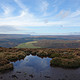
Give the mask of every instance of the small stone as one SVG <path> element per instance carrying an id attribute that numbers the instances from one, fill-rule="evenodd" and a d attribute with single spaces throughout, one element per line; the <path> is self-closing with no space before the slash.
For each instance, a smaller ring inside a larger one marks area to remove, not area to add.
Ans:
<path id="1" fill-rule="evenodd" d="M 1 79 L 3 79 L 2 75 L 0 78 Z"/>
<path id="2" fill-rule="evenodd" d="M 22 73 L 18 71 L 17 71 L 16 73 Z"/>
<path id="3" fill-rule="evenodd" d="M 43 76 L 46 78 L 50 78 L 50 76 Z"/>
<path id="4" fill-rule="evenodd" d="M 32 77 L 30 78 L 33 78 L 33 75 L 32 74 L 28 76 Z"/>
<path id="5" fill-rule="evenodd" d="M 17 79 L 19 78 L 15 75 L 12 75 L 12 78 L 17 78 Z"/>

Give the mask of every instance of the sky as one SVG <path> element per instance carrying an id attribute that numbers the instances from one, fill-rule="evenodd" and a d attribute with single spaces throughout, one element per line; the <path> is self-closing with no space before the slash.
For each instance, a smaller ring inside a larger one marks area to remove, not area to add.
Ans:
<path id="1" fill-rule="evenodd" d="M 41 35 L 69 35 L 73 34 L 71 35 L 76 35 L 80 34 L 80 0 L 0 0 L 0 34 L 24 34 Z"/>

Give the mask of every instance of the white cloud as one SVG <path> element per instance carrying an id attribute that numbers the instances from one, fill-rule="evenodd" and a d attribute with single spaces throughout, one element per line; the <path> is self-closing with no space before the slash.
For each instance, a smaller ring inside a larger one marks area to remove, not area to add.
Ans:
<path id="1" fill-rule="evenodd" d="M 42 13 L 43 11 L 43 15 L 46 16 L 47 16 L 47 12 L 46 12 L 48 9 L 49 3 L 45 0 L 43 0 L 40 5 L 40 9 Z"/>
<path id="2" fill-rule="evenodd" d="M 67 12 L 66 10 L 62 16 L 62 18 L 67 18 L 65 17 L 69 16 L 70 12 L 69 9 Z"/>
<path id="3" fill-rule="evenodd" d="M 5 16 L 6 15 L 10 13 L 10 9 L 8 7 L 4 6 L 2 7 L 4 11 Z"/>
<path id="4" fill-rule="evenodd" d="M 19 31 L 15 28 L 13 27 L 15 26 L 11 26 L 8 25 L 4 26 L 0 26 L 0 32 L 5 32 L 8 31 L 6 32 L 15 31 Z"/>
<path id="5" fill-rule="evenodd" d="M 67 17 L 68 15 L 69 17 L 70 11 L 71 10 L 64 11 L 66 10 L 62 10 L 55 16 L 58 17 L 62 18 L 62 19 Z"/>
<path id="6" fill-rule="evenodd" d="M 61 17 L 63 15 L 64 11 L 65 10 L 61 10 L 56 16 L 57 17 Z"/>
<path id="7" fill-rule="evenodd" d="M 26 13 L 25 11 L 22 11 L 19 17 L 23 17 L 27 14 Z"/>
<path id="8" fill-rule="evenodd" d="M 43 1 L 41 7 L 41 11 L 44 11 L 42 12 L 47 11 L 49 4 L 47 1 Z"/>
<path id="9" fill-rule="evenodd" d="M 24 10 L 28 10 L 28 8 L 26 8 L 26 6 L 20 1 L 22 0 L 14 0 L 19 6 L 21 8 Z"/>
<path id="10" fill-rule="evenodd" d="M 6 16 L 4 17 L 9 16 L 10 16 L 14 10 L 15 9 L 11 6 L 7 4 L 6 5 L 2 4 L 1 7 L 3 11 L 3 16 Z"/>
<path id="11" fill-rule="evenodd" d="M 31 13 L 29 12 L 29 8 L 26 7 L 21 1 L 22 0 L 14 0 L 18 5 L 21 9 L 22 7 L 21 14 L 18 16 L 17 17 L 20 21 L 22 18 L 22 21 L 31 21 L 35 19 L 35 16 Z"/>
<path id="12" fill-rule="evenodd" d="M 2 7 L 4 11 L 4 14 L 6 17 L 0 18 L 0 26 L 3 26 L 2 30 L 4 27 L 5 29 L 5 25 L 7 27 L 6 25 L 11 25 L 7 28 L 11 27 L 11 29 L 14 29 L 10 26 L 12 26 L 16 29 L 21 31 L 22 30 L 28 30 L 27 27 L 29 28 L 29 26 L 33 27 L 33 29 L 35 25 L 35 27 L 39 27 L 43 26 L 41 27 L 53 26 L 51 27 L 63 25 L 65 26 L 63 27 L 67 26 L 65 27 L 72 26 L 79 26 L 80 28 L 80 21 L 79 23 L 80 19 L 79 17 L 78 21 L 76 17 L 76 19 L 72 19 L 71 17 L 75 17 L 80 15 L 80 11 L 78 10 L 75 12 L 71 13 L 70 17 L 68 17 L 70 13 L 70 10 L 61 10 L 58 14 L 56 19 L 54 14 L 53 16 L 55 17 L 49 16 L 51 17 L 46 17 L 47 16 L 49 12 L 47 13 L 48 8 L 50 4 L 45 0 L 40 0 L 42 1 L 40 7 L 40 9 L 44 16 L 38 17 L 39 16 L 35 17 L 37 16 L 33 14 L 29 11 L 29 8 L 22 3 L 21 0 L 14 0 L 16 3 L 21 9 L 20 8 L 20 13 L 18 16 L 14 16 L 10 17 L 5 15 L 7 15 L 11 14 L 14 9 L 12 8 L 14 7 L 6 6 L 5 5 Z M 55 3 L 55 5 L 58 0 L 54 0 L 56 1 Z M 63 18 L 67 18 L 68 19 L 63 19 Z M 54 6 L 55 8 L 57 7 L 55 6 Z M 44 17 L 45 16 L 45 19 Z"/>
<path id="13" fill-rule="evenodd" d="M 77 10 L 71 14 L 70 17 L 76 17 L 80 15 L 80 10 Z"/>
<path id="14" fill-rule="evenodd" d="M 33 22 L 29 21 L 31 22 L 27 21 L 29 22 L 19 20 L 17 21 L 7 21 L 1 22 L 0 20 L 0 24 L 1 26 L 6 25 L 10 25 L 16 27 L 17 29 L 26 27 L 27 29 L 27 25 L 29 27 L 30 26 L 34 26 L 32 27 L 37 26 L 35 27 L 42 26 L 47 26 L 45 27 L 49 26 L 53 26 L 58 25 L 58 26 L 64 24 L 65 24 L 67 23 L 63 21 L 59 21 L 49 22 L 47 24 L 43 22 L 39 22 L 37 21 Z"/>

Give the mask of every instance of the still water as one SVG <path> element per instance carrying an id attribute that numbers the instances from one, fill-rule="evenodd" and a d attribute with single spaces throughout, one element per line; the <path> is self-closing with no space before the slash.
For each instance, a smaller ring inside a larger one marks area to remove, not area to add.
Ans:
<path id="1" fill-rule="evenodd" d="M 11 71 L 4 73 L 0 73 L 0 80 L 80 80 L 80 68 L 78 69 L 67 69 L 52 67 L 50 66 L 50 62 L 51 58 L 46 57 L 48 58 L 41 58 L 37 56 L 34 56 L 30 55 L 28 56 L 27 56 L 23 59 L 25 60 L 20 60 L 19 62 L 19 60 L 15 62 L 12 62 L 14 66 L 14 69 Z"/>

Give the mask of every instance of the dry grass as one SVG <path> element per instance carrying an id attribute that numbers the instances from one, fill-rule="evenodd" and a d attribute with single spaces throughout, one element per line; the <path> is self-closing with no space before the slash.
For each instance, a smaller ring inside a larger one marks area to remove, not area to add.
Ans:
<path id="1" fill-rule="evenodd" d="M 6 70 L 13 69 L 13 65 L 9 63 L 12 61 L 21 60 L 19 59 L 24 59 L 25 57 L 26 56 L 30 54 L 35 55 L 42 57 L 48 57 L 52 58 L 51 63 L 50 61 L 51 65 L 51 66 L 55 66 L 69 68 L 75 68 L 80 67 L 80 50 L 78 49 L 29 49 L 25 48 L 21 49 L 15 48 L 0 48 L 0 71 L 5 71 Z"/>
<path id="2" fill-rule="evenodd" d="M 4 66 L 0 66 L 0 73 L 1 71 L 12 70 L 13 68 L 13 64 L 9 63 L 10 64 L 5 64 Z"/>

